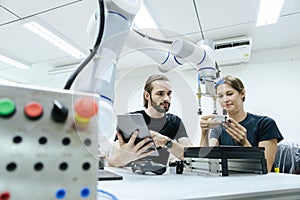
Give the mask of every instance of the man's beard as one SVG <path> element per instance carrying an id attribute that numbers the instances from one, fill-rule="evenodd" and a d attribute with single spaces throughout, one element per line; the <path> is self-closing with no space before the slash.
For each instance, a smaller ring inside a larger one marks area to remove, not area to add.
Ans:
<path id="1" fill-rule="evenodd" d="M 165 102 L 158 104 L 157 104 L 153 101 L 151 96 L 150 95 L 151 104 L 154 109 L 158 112 L 162 113 L 166 113 L 169 109 L 170 108 L 170 104 L 169 102 Z M 161 105 L 165 103 L 168 103 L 168 107 L 162 107 Z"/>

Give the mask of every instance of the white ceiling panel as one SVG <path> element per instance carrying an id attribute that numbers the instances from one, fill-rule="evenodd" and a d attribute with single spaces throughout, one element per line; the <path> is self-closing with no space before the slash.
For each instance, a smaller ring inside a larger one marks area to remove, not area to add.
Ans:
<path id="1" fill-rule="evenodd" d="M 0 24 L 4 24 L 9 22 L 12 21 L 17 20 L 18 18 L 3 7 L 0 4 Z"/>
<path id="2" fill-rule="evenodd" d="M 69 56 L 61 50 L 50 44 L 50 43 L 29 31 L 18 24 L 9 24 L 2 28 L 1 33 L 0 31 L 0 36 L 3 40 L 1 46 L 6 50 L 9 55 L 13 55 L 18 58 L 22 60 L 26 60 L 28 62 L 32 64 L 39 62 L 46 61 L 50 59 L 54 59 Z"/>
<path id="3" fill-rule="evenodd" d="M 0 73 L 1 73 L 3 69 L 11 68 L 11 66 L 7 65 L 4 63 L 0 62 L 0 71 L 1 69 Z"/>
<path id="4" fill-rule="evenodd" d="M 23 1 L 17 0 L 1 0 L 1 5 L 9 10 L 13 13 L 20 18 L 24 18 L 33 15 L 39 14 L 45 12 L 51 12 L 51 10 L 59 9 L 62 7 L 68 6 L 74 3 L 77 3 L 83 0 L 75 0 L 77 1 L 71 0 L 21 0 Z"/>
<path id="5" fill-rule="evenodd" d="M 152 36 L 158 39 L 166 40 L 170 41 L 178 37 L 184 37 L 196 42 L 202 39 L 202 34 L 206 39 L 217 40 L 245 35 L 252 38 L 252 52 L 273 49 L 280 49 L 290 47 L 300 47 L 300 28 L 299 24 L 300 18 L 300 0 L 285 0 L 285 2 L 278 23 L 261 27 L 255 27 L 258 8 L 259 0 L 143 0 L 145 5 L 161 30 L 145 29 L 141 31 L 148 36 Z M 10 55 L 26 62 L 32 64 L 32 68 L 25 71 L 0 63 L 0 78 L 16 81 L 21 83 L 47 85 L 54 87 L 61 85 L 64 75 L 56 76 L 48 76 L 48 70 L 52 68 L 67 65 L 79 65 L 80 60 L 75 59 L 20 26 L 20 21 L 31 16 L 37 17 L 69 41 L 77 46 L 87 54 L 94 44 L 94 40 L 88 37 L 87 31 L 87 24 L 90 17 L 98 7 L 98 0 L 25 0 L 21 1 L 13 0 L 0 0 L 0 52 L 6 54 Z M 122 55 L 119 64 L 119 70 L 137 66 L 149 59 L 141 53 Z M 128 44 L 135 44 L 135 40 L 128 41 Z M 112 28 L 118 24 L 111 24 L 107 27 Z"/>
<path id="6" fill-rule="evenodd" d="M 269 49 L 284 48 L 296 46 L 300 46 L 300 36 L 299 38 L 300 32 L 299 24 L 300 18 L 300 14 L 296 15 L 288 15 L 280 18 L 277 24 L 275 24 L 271 26 L 267 26 L 257 27 L 255 30 L 255 34 L 252 34 L 252 37 L 255 42 L 254 44 L 253 42 L 253 46 L 256 50 Z"/>
<path id="7" fill-rule="evenodd" d="M 241 0 L 228 0 L 224 1 L 216 0 L 196 0 L 199 16 L 200 21 L 203 29 L 203 31 L 210 31 L 227 27 L 231 27 L 239 25 L 247 24 L 251 24 L 255 23 L 256 18 L 258 10 L 259 0 L 253 0 L 249 1 Z"/>
<path id="8" fill-rule="evenodd" d="M 86 30 L 88 20 L 92 12 L 96 9 L 94 4 L 92 4 L 88 1 L 82 2 L 81 1 L 76 4 L 72 4 L 67 7 L 63 7 L 53 11 L 40 14 L 34 17 L 42 20 L 41 21 L 47 24 L 53 30 L 61 35 L 77 47 L 82 50 L 88 55 L 89 50 L 93 44 L 93 40 L 88 37 Z M 9 54 L 27 61 L 32 64 L 55 59 L 59 59 L 69 57 L 69 55 L 49 43 L 43 39 L 24 28 L 19 24 L 23 21 L 20 21 L 8 24 L 1 27 L 0 36 L 2 38 L 2 42 L 1 46 L 8 51 Z"/>
<path id="9" fill-rule="evenodd" d="M 281 12 L 281 16 L 289 15 L 294 14 L 299 14 L 300 10 L 300 4 L 299 0 L 285 0 L 285 1 L 282 8 Z"/>
<path id="10" fill-rule="evenodd" d="M 193 3 L 191 0 L 145 0 L 144 3 L 147 9 L 152 16 L 154 21 L 157 23 L 158 28 L 169 31 L 169 34 L 165 37 L 174 37 L 174 35 L 183 35 L 189 33 L 198 32 L 199 28 Z"/>
<path id="11" fill-rule="evenodd" d="M 79 1 L 78 3 L 74 4 L 52 11 L 51 14 L 47 14 L 39 15 L 40 18 L 52 27 L 57 31 L 58 31 L 75 44 L 85 51 L 86 54 L 93 45 L 95 41 L 89 37 L 87 33 L 87 25 L 90 17 L 97 8 L 98 10 L 98 5 L 96 0 L 86 0 L 84 1 Z"/>

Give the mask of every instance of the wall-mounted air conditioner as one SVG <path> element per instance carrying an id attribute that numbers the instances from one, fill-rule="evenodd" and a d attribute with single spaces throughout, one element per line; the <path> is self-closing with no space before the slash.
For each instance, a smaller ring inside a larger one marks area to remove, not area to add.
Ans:
<path id="1" fill-rule="evenodd" d="M 252 39 L 249 37 L 237 37 L 235 38 L 231 38 L 222 40 L 214 41 L 215 57 L 216 60 L 219 66 L 225 66 L 248 62 L 250 58 L 252 42 Z"/>

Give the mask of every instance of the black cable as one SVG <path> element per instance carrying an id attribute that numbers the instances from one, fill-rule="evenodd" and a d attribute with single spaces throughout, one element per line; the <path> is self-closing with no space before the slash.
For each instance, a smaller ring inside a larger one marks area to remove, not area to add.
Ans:
<path id="1" fill-rule="evenodd" d="M 193 2 L 195 10 L 197 17 L 197 19 L 200 30 L 202 37 L 203 41 L 205 39 L 201 24 L 199 15 L 198 10 L 196 5 L 195 0 L 193 0 Z"/>
<path id="2" fill-rule="evenodd" d="M 135 29 L 132 30 L 134 31 L 139 35 L 143 37 L 153 41 L 162 43 L 171 44 L 174 42 L 172 41 L 159 39 L 152 37 L 150 37 L 140 32 Z"/>
<path id="3" fill-rule="evenodd" d="M 103 36 L 105 19 L 104 1 L 103 0 L 99 0 L 100 16 L 100 24 L 98 36 L 94 45 L 94 46 L 89 55 L 80 65 L 72 74 L 68 79 L 66 84 L 64 88 L 65 89 L 69 90 L 78 75 L 91 60 L 94 56 L 96 54 L 101 42 Z"/>

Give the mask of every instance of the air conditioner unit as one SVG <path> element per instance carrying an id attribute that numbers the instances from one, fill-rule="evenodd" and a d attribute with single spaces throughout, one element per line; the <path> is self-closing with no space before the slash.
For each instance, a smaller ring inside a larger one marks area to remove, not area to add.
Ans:
<path id="1" fill-rule="evenodd" d="M 248 62 L 250 58 L 251 49 L 252 43 L 252 39 L 249 37 L 239 37 L 235 38 L 231 38 L 222 40 L 214 41 L 215 57 L 216 60 L 219 66 L 225 66 Z"/>

